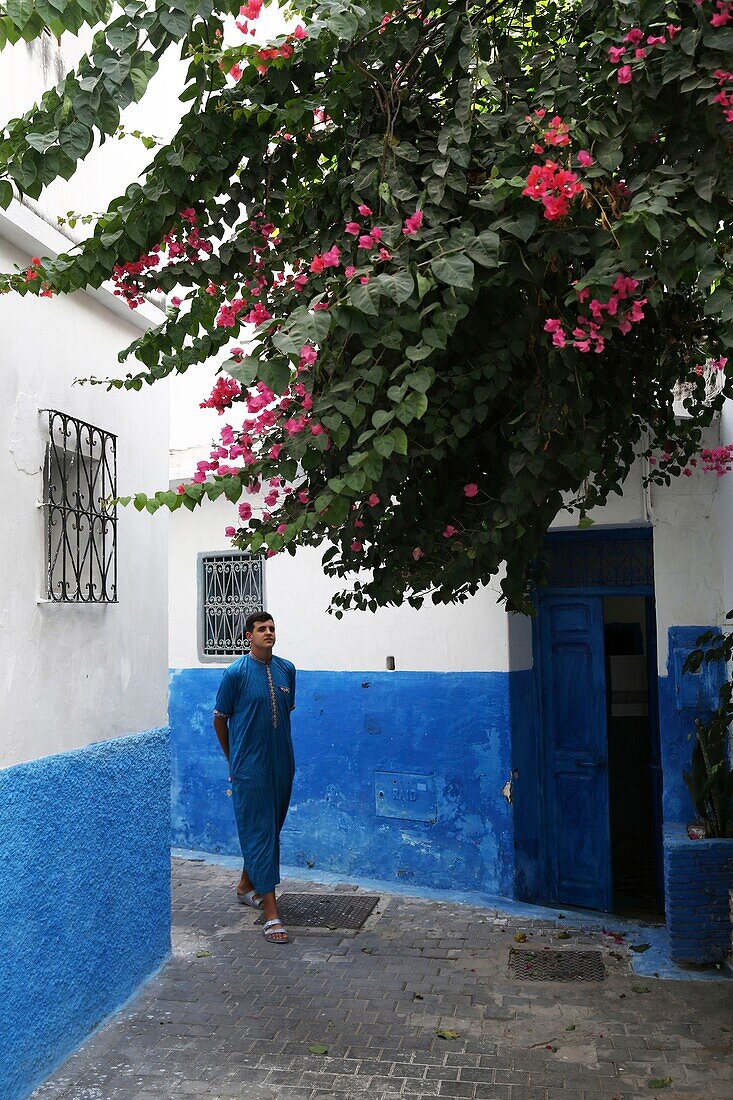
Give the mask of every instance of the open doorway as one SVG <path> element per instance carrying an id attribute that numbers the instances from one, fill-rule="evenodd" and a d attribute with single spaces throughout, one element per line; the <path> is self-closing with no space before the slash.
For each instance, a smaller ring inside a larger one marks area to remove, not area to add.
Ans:
<path id="1" fill-rule="evenodd" d="M 603 596 L 603 623 L 606 678 L 606 723 L 608 747 L 609 820 L 612 875 L 613 908 L 615 912 L 650 917 L 662 911 L 658 871 L 660 776 L 656 706 L 656 666 L 654 636 L 653 600 L 644 596 Z"/>

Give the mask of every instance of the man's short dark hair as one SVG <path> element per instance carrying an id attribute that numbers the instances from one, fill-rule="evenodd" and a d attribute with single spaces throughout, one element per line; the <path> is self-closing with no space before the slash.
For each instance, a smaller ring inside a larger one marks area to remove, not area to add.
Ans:
<path id="1" fill-rule="evenodd" d="M 246 633 L 252 633 L 256 623 L 271 621 L 274 623 L 272 615 L 264 611 L 252 612 L 246 619 L 245 624 L 245 629 Z"/>

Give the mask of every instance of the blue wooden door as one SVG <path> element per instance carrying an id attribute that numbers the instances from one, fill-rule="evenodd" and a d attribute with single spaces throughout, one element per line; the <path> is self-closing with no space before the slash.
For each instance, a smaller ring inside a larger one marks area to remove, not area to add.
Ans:
<path id="1" fill-rule="evenodd" d="M 546 778 L 546 840 L 553 898 L 556 903 L 609 911 L 612 905 L 606 717 L 606 695 L 602 597 L 546 595 L 539 602 L 539 622 L 541 649 L 542 716 Z"/>

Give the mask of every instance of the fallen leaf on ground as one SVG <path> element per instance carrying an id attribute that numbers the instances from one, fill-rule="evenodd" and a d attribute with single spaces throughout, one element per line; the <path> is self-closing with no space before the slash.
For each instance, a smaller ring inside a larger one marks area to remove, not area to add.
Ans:
<path id="1" fill-rule="evenodd" d="M 416 1000 L 424 1000 L 424 996 L 418 993 L 414 993 L 416 994 L 413 994 L 413 999 Z"/>
<path id="2" fill-rule="evenodd" d="M 326 1046 L 318 1044 L 313 1044 L 308 1047 L 308 1051 L 314 1054 L 319 1055 L 325 1055 L 328 1053 L 328 1049 Z"/>
<path id="3" fill-rule="evenodd" d="M 436 1035 L 440 1038 L 446 1040 L 455 1040 L 459 1038 L 459 1034 L 457 1031 L 446 1029 L 436 1029 Z"/>
<path id="4" fill-rule="evenodd" d="M 650 949 L 651 945 L 650 943 L 641 943 L 643 944 L 634 945 L 630 944 L 629 946 L 631 950 L 637 953 L 641 953 L 646 951 Z"/>
<path id="5" fill-rule="evenodd" d="M 651 991 L 650 987 L 642 986 L 632 986 L 632 992 L 639 994 L 643 994 L 650 993 Z"/>
<path id="6" fill-rule="evenodd" d="M 670 1087 L 673 1082 L 673 1078 L 669 1077 L 659 1078 L 648 1080 L 648 1089 L 664 1089 Z"/>
<path id="7" fill-rule="evenodd" d="M 571 1032 L 575 1030 L 576 1030 L 576 1025 L 572 1024 L 568 1025 L 565 1029 L 566 1032 Z"/>
<path id="8" fill-rule="evenodd" d="M 196 958 L 210 957 L 211 953 L 209 951 L 201 950 L 196 952 Z"/>
<path id="9" fill-rule="evenodd" d="M 522 943 L 526 942 L 527 938 L 526 933 L 522 932 L 515 933 L 513 938 L 516 943 Z"/>
<path id="10" fill-rule="evenodd" d="M 564 930 L 557 933 L 555 938 L 558 940 L 566 940 L 570 938 L 570 933 Z"/>
<path id="11" fill-rule="evenodd" d="M 364 947 L 360 950 L 364 953 L 368 955 L 371 955 L 373 951 L 373 947 Z"/>

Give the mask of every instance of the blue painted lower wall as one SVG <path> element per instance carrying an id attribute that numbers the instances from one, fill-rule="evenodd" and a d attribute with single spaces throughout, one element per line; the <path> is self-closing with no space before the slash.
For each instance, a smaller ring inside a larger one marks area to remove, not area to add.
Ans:
<path id="1" fill-rule="evenodd" d="M 446 889 L 475 889 L 512 895 L 514 872 L 512 812 L 501 792 L 511 768 L 509 675 L 505 673 L 412 673 L 299 671 L 297 706 L 292 719 L 297 771 L 289 816 L 283 832 L 282 860 L 285 864 Z M 170 678 L 170 720 L 173 737 L 173 843 L 177 846 L 231 854 L 239 852 L 227 782 L 227 769 L 212 728 L 212 708 L 222 669 L 173 669 Z"/>
<path id="2" fill-rule="evenodd" d="M 169 730 L 158 729 L 0 770 L 0 922 L 4 954 L 0 968 L 0 1095 L 6 1100 L 24 1098 L 104 1017 L 121 1005 L 144 979 L 157 969 L 170 950 L 169 782 Z"/>

